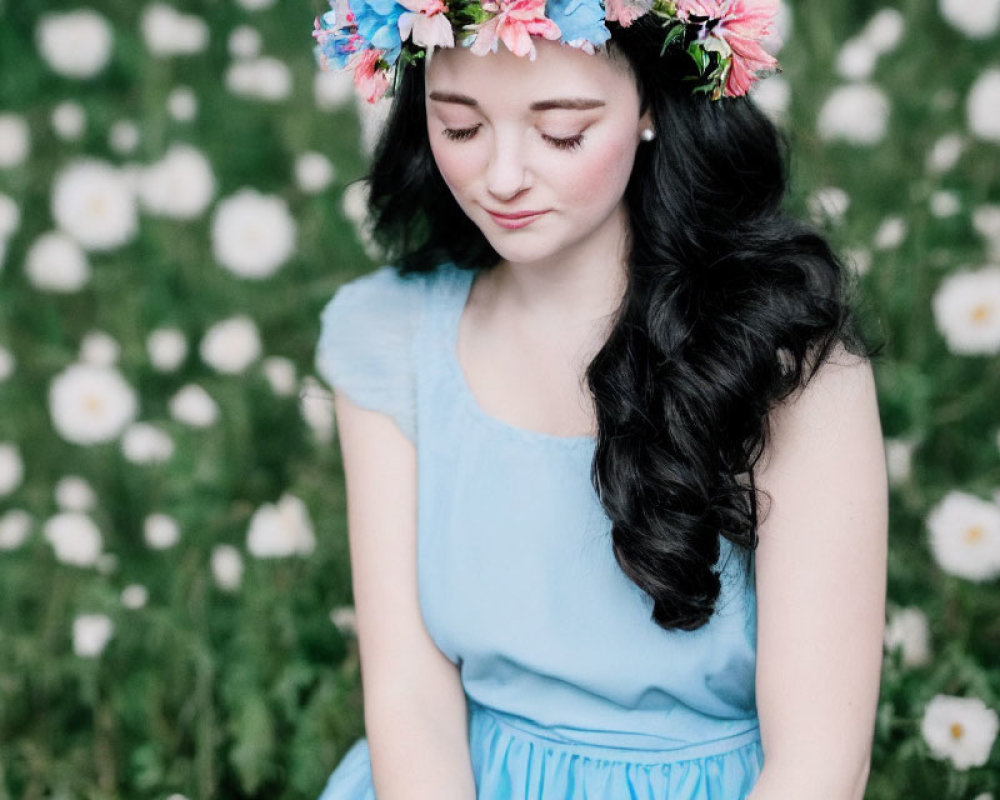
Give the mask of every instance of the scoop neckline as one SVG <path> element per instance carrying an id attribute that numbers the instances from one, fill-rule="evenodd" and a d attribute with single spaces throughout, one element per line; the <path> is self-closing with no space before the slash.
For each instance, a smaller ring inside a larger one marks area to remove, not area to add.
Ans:
<path id="1" fill-rule="evenodd" d="M 451 265 L 458 278 L 456 291 L 452 294 L 455 301 L 453 311 L 450 315 L 445 338 L 447 361 L 461 396 L 466 405 L 475 416 L 487 425 L 510 437 L 527 442 L 538 443 L 549 443 L 566 447 L 592 447 L 596 445 L 596 437 L 589 435 L 565 436 L 552 434 L 516 426 L 486 412 L 480 405 L 471 389 L 458 358 L 457 348 L 460 322 L 469 298 L 477 269 L 464 269 Z"/>

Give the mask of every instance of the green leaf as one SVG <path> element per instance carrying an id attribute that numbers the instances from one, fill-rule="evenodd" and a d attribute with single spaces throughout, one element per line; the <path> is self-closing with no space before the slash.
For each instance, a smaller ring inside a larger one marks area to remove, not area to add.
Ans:
<path id="1" fill-rule="evenodd" d="M 255 793 L 274 772 L 275 740 L 274 728 L 269 710 L 259 696 L 249 695 L 230 723 L 230 731 L 233 741 L 229 751 L 229 760 L 236 772 L 242 787 L 249 793 Z"/>

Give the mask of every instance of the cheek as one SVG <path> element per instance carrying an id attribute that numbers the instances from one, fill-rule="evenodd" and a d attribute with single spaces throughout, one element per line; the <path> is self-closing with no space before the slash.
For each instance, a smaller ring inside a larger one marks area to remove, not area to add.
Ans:
<path id="1" fill-rule="evenodd" d="M 436 165 L 444 180 L 454 194 L 458 195 L 466 188 L 471 181 L 476 171 L 475 167 L 474 148 L 469 147 L 461 148 L 448 144 L 432 143 L 431 149 Z"/>
<path id="2" fill-rule="evenodd" d="M 631 136 L 623 135 L 592 143 L 584 155 L 572 169 L 568 169 L 562 185 L 565 191 L 575 197 L 591 199 L 593 205 L 615 205 L 623 194 L 631 172 L 637 146 L 632 140 Z"/>

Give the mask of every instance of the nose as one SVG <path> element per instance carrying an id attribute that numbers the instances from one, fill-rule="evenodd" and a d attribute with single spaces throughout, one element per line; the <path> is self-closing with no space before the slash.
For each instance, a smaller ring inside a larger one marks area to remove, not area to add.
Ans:
<path id="1" fill-rule="evenodd" d="M 531 177 L 521 151 L 521 144 L 515 136 L 496 133 L 494 137 L 492 150 L 486 174 L 487 191 L 498 200 L 506 201 L 513 199 L 530 187 Z"/>

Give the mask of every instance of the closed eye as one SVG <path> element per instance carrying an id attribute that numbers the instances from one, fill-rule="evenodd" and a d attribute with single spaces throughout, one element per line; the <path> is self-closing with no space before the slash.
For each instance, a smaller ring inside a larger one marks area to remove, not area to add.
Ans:
<path id="1" fill-rule="evenodd" d="M 583 133 L 569 137 L 561 138 L 542 134 L 542 138 L 547 142 L 558 149 L 572 150 L 577 148 L 582 144 L 583 138 Z"/>
<path id="2" fill-rule="evenodd" d="M 478 124 L 469 128 L 463 128 L 459 129 L 447 128 L 443 129 L 443 134 L 449 139 L 455 141 L 464 141 L 472 138 L 478 130 L 480 126 Z"/>
<path id="3" fill-rule="evenodd" d="M 575 149 L 582 145 L 583 137 L 583 133 L 568 137 L 556 137 L 541 133 L 542 139 L 557 149 L 568 150 Z M 445 137 L 453 141 L 465 141 L 471 139 L 478 131 L 481 125 L 477 124 L 468 128 L 444 128 L 442 132 Z"/>

